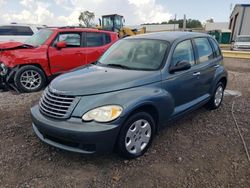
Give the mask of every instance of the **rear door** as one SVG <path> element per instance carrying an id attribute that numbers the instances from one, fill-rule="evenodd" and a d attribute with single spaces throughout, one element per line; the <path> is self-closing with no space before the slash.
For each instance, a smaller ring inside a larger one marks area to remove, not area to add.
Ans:
<path id="1" fill-rule="evenodd" d="M 50 65 L 52 74 L 57 73 L 61 73 L 72 69 L 80 66 L 84 64 L 86 60 L 86 58 L 83 47 L 82 40 L 82 32 L 62 32 L 64 33 L 59 33 L 52 44 L 49 48 L 48 52 L 50 61 Z M 60 49 L 56 48 L 56 43 L 60 41 L 65 41 L 68 47 Z"/>
<path id="2" fill-rule="evenodd" d="M 205 96 L 209 97 L 209 92 L 213 82 L 216 70 L 219 67 L 218 62 L 218 58 L 215 57 L 215 54 L 211 45 L 211 43 L 207 37 L 202 37 L 198 38 L 193 38 L 195 48 L 196 49 L 197 63 L 197 77 L 199 81 L 199 86 L 200 86 L 197 91 L 198 96 L 201 97 Z"/>
<path id="3" fill-rule="evenodd" d="M 96 32 L 86 32 L 85 35 L 85 46 L 86 52 L 85 50 L 86 56 L 86 60 L 85 64 L 88 64 L 97 61 L 104 52 L 109 48 L 112 43 L 111 42 L 111 38 L 110 34 L 106 33 Z"/>

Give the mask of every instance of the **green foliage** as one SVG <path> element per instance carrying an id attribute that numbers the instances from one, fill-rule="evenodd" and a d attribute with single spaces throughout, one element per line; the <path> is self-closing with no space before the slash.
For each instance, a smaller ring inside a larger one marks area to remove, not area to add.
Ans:
<path id="1" fill-rule="evenodd" d="M 188 18 L 186 25 L 187 28 L 201 28 L 202 26 L 201 22 L 199 20 L 189 19 Z M 175 20 L 171 20 L 173 19 L 169 20 L 168 24 L 179 24 L 179 27 L 182 28 L 183 28 L 183 19 Z"/>
<path id="2" fill-rule="evenodd" d="M 205 21 L 208 23 L 214 23 L 214 22 L 213 18 L 211 18 Z"/>
<path id="3" fill-rule="evenodd" d="M 79 22 L 79 26 L 84 27 L 91 27 L 93 25 L 94 17 L 95 19 L 95 14 L 93 12 L 85 11 L 83 12 L 81 12 L 78 18 Z"/>

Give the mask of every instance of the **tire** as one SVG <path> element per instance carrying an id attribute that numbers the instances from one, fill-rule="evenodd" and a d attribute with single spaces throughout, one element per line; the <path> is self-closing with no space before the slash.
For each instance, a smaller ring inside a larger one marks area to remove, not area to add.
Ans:
<path id="1" fill-rule="evenodd" d="M 46 84 L 46 77 L 43 71 L 39 68 L 35 66 L 29 65 L 19 68 L 14 77 L 14 82 L 17 88 L 20 92 L 25 92 L 27 93 L 40 91 Z"/>
<path id="2" fill-rule="evenodd" d="M 155 128 L 155 122 L 151 115 L 145 112 L 139 112 L 129 117 L 123 126 L 120 133 L 117 143 L 117 150 L 119 155 L 125 158 L 129 159 L 133 159 L 141 156 L 147 151 L 151 144 L 154 136 Z"/>
<path id="3" fill-rule="evenodd" d="M 225 87 L 223 84 L 224 83 L 219 82 L 216 86 L 216 88 L 211 98 L 207 104 L 206 106 L 209 110 L 213 110 L 219 108 L 221 106 L 223 99 L 224 95 L 224 91 Z"/>

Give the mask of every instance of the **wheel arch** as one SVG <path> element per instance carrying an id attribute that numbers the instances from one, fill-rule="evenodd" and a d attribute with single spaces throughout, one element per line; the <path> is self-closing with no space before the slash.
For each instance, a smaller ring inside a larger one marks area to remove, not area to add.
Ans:
<path id="1" fill-rule="evenodd" d="M 21 64 L 17 66 L 17 68 L 21 68 L 25 66 L 34 66 L 40 69 L 42 70 L 40 71 L 44 71 L 43 72 L 46 77 L 46 81 L 48 78 L 48 76 L 46 72 L 40 64 L 34 63 L 30 63 L 32 64 Z"/>
<path id="2" fill-rule="evenodd" d="M 227 78 L 226 77 L 222 77 L 222 79 L 221 77 L 217 83 L 222 82 L 222 83 L 224 87 L 224 90 L 226 88 L 227 84 Z"/>
<path id="3" fill-rule="evenodd" d="M 159 128 L 160 115 L 159 111 L 155 105 L 149 102 L 145 103 L 144 103 L 136 106 L 128 112 L 128 113 L 126 117 L 124 122 L 126 122 L 129 117 L 134 114 L 140 112 L 145 112 L 151 115 L 155 122 L 155 133 L 158 132 Z"/>

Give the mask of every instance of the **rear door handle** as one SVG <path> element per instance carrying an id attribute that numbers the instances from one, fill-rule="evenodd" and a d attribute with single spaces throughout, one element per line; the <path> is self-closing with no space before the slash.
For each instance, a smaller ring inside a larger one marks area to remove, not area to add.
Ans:
<path id="1" fill-rule="evenodd" d="M 200 72 L 197 72 L 193 73 L 193 76 L 199 76 L 200 74 Z"/>
<path id="2" fill-rule="evenodd" d="M 217 68 L 221 65 L 216 65 L 213 67 Z"/>

